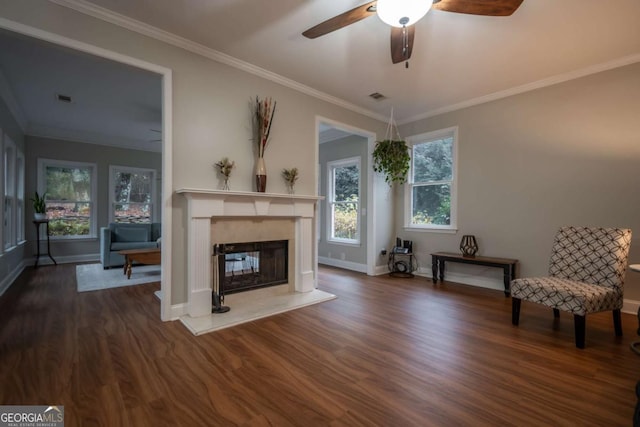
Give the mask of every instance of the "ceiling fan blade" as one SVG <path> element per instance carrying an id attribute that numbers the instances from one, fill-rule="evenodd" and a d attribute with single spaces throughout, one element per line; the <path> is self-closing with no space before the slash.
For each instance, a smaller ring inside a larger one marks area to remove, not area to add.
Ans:
<path id="1" fill-rule="evenodd" d="M 408 60 L 411 56 L 415 33 L 415 25 L 406 27 L 406 37 L 403 33 L 404 28 L 391 27 L 391 53 L 392 61 L 394 64 Z"/>
<path id="2" fill-rule="evenodd" d="M 509 16 L 515 12 L 524 0 L 441 0 L 434 3 L 432 8 L 443 11 L 478 15 L 493 16 Z"/>
<path id="3" fill-rule="evenodd" d="M 369 2 L 329 19 L 303 32 L 302 35 L 308 38 L 312 39 L 329 33 L 359 21 L 376 13 L 375 8 L 377 1 L 371 1 Z"/>

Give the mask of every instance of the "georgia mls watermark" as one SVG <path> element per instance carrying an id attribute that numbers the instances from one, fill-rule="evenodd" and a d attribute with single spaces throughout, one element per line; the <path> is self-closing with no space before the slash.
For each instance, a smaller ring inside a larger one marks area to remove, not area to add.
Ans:
<path id="1" fill-rule="evenodd" d="M 64 406 L 30 406 L 8 405 L 0 405 L 0 427 L 64 427 Z"/>

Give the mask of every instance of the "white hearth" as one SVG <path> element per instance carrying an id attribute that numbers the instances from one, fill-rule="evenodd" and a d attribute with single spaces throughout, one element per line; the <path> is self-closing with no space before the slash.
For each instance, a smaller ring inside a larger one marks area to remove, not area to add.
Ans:
<path id="1" fill-rule="evenodd" d="M 235 243 L 284 239 L 289 240 L 289 284 L 281 286 L 277 296 L 280 307 L 276 312 L 283 312 L 282 307 L 295 306 L 298 299 L 303 305 L 335 297 L 316 289 L 316 272 L 317 268 L 315 215 L 318 201 L 322 197 L 263 193 L 226 191 L 186 188 L 175 191 L 187 198 L 188 229 L 187 234 L 187 264 L 188 290 L 187 313 L 183 320 L 194 333 L 218 329 L 212 325 L 216 318 L 223 323 L 225 314 L 211 314 L 211 296 L 213 279 L 212 256 L 214 243 Z M 257 291 L 248 291 L 233 296 L 234 305 L 242 306 L 244 298 L 248 303 L 256 297 L 250 294 Z M 255 310 L 243 308 L 249 312 L 247 321 L 256 318 Z M 232 324 L 243 323 L 236 313 Z M 262 317 L 270 310 L 261 309 Z M 283 293 L 285 301 L 289 293 L 291 302 L 283 301 Z"/>

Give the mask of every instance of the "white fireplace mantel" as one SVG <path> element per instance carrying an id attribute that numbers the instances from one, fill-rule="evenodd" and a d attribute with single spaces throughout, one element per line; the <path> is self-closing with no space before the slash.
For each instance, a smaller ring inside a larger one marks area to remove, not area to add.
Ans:
<path id="1" fill-rule="evenodd" d="M 315 277 L 316 261 L 315 250 L 316 234 L 315 219 L 317 202 L 324 198 L 315 196 L 211 190 L 205 189 L 181 188 L 175 192 L 186 196 L 188 221 L 187 240 L 187 255 L 188 299 L 187 314 L 193 317 L 209 315 L 211 310 L 212 272 L 211 263 L 212 251 L 211 220 L 217 218 L 239 218 L 256 217 L 291 218 L 295 223 L 295 273 L 293 278 L 289 278 L 296 292 L 311 292 L 316 286 Z"/>

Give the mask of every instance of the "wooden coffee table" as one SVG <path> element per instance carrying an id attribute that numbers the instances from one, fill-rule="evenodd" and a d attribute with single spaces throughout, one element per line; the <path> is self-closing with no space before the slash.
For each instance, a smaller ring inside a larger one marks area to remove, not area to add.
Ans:
<path id="1" fill-rule="evenodd" d="M 152 265 L 161 265 L 161 248 L 146 248 L 144 249 L 138 249 L 122 250 L 117 253 L 125 257 L 124 272 L 127 276 L 128 279 L 130 279 L 132 267 L 132 263 L 135 261 L 141 264 Z"/>

